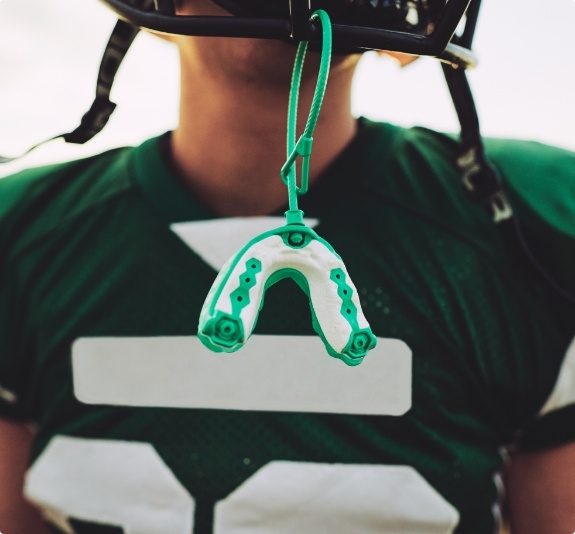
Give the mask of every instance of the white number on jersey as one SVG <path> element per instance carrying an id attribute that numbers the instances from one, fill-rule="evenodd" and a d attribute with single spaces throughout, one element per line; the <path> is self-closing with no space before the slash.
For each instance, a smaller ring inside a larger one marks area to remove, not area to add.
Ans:
<path id="1" fill-rule="evenodd" d="M 266 465 L 215 506 L 213 534 L 347 534 L 351 532 L 365 534 L 450 534 L 458 523 L 458 512 L 411 467 L 361 464 L 328 464 L 276 461 Z M 121 526 L 126 534 L 191 534 L 193 530 L 194 499 L 179 482 L 151 445 L 146 443 L 88 439 L 56 436 L 34 464 L 27 475 L 26 495 L 46 511 L 48 516 L 66 532 L 74 534 L 67 518 L 74 518 L 92 522 Z"/>

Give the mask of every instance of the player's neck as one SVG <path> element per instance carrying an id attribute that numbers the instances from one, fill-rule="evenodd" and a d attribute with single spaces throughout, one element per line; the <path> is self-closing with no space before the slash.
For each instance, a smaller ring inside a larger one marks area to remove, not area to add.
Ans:
<path id="1" fill-rule="evenodd" d="M 192 79 L 185 79 L 191 74 L 183 72 L 180 124 L 173 136 L 172 151 L 175 163 L 191 191 L 219 215 L 232 216 L 264 215 L 280 208 L 287 202 L 287 193 L 278 172 L 286 159 L 286 126 L 288 87 L 281 91 L 263 88 L 258 84 L 237 84 L 230 88 L 207 77 Z M 314 136 L 314 149 L 311 161 L 310 183 L 314 181 L 318 176 L 338 155 L 355 135 L 356 122 L 351 115 L 349 98 L 353 66 L 332 70 L 322 110 Z M 301 83 L 298 125 L 300 133 L 305 125 L 315 85 L 315 77 Z"/>

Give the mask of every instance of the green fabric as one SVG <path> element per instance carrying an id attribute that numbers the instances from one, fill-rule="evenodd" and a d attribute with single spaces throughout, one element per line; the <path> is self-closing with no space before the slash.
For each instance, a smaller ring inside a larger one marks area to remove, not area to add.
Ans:
<path id="1" fill-rule="evenodd" d="M 402 417 L 387 417 L 84 406 L 73 397 L 69 346 L 76 338 L 99 336 L 195 336 L 199 312 L 216 273 L 169 229 L 170 222 L 213 218 L 210 210 L 191 197 L 162 155 L 163 140 L 151 140 L 136 148 L 120 149 L 77 162 L 27 171 L 0 181 L 0 386 L 18 395 L 18 403 L 0 402 L 0 414 L 37 422 L 39 435 L 32 455 L 37 458 L 55 434 L 149 442 L 196 500 L 195 534 L 210 533 L 214 504 L 272 460 L 312 462 L 411 465 L 461 513 L 458 533 L 487 533 L 493 530 L 492 507 L 497 497 L 493 476 L 501 466 L 499 447 L 517 440 L 521 432 L 539 447 L 573 439 L 573 409 L 549 415 L 544 426 L 532 424 L 552 389 L 574 329 L 575 309 L 563 303 L 519 258 L 509 253 L 485 210 L 469 202 L 453 164 L 457 148 L 451 139 L 424 129 L 405 129 L 363 121 L 361 132 L 344 153 L 299 202 L 306 215 L 321 220 L 316 230 L 344 258 L 375 336 L 402 339 L 413 351 L 413 408 Z M 487 141 L 488 151 L 502 173 L 528 234 L 549 270 L 572 282 L 575 203 L 575 155 L 529 142 Z M 280 282 L 270 290 L 256 329 L 257 334 L 313 335 L 306 297 L 289 282 Z M 77 534 L 101 531 L 78 521 Z"/>

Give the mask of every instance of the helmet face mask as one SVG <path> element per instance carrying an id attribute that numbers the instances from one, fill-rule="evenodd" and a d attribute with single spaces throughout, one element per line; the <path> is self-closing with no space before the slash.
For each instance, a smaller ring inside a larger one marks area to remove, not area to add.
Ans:
<path id="1" fill-rule="evenodd" d="M 435 21 L 445 5 L 446 0 L 310 0 L 311 11 L 322 9 L 328 12 L 333 23 L 353 26 L 377 28 L 398 31 L 404 31 L 416 34 L 427 35 L 432 33 Z M 290 3 L 285 0 L 211 0 L 216 4 L 222 7 L 234 15 L 248 17 L 285 19 L 290 17 Z"/>
<path id="2" fill-rule="evenodd" d="M 387 50 L 417 55 L 440 56 L 449 44 L 470 3 L 479 4 L 480 0 L 210 0 L 235 16 L 208 17 L 178 15 L 176 8 L 177 0 L 101 0 L 122 19 L 137 27 L 164 33 L 191 35 L 260 38 L 318 42 L 320 35 L 319 27 L 310 21 L 310 14 L 317 9 L 325 9 L 333 22 L 333 40 L 336 49 L 354 51 L 369 49 Z"/>

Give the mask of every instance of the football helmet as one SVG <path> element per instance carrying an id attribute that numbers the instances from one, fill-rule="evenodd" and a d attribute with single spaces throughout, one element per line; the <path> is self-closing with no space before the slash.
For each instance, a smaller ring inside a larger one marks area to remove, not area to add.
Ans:
<path id="1" fill-rule="evenodd" d="M 332 22 L 333 42 L 336 51 L 344 51 L 368 49 L 389 50 L 417 55 L 442 56 L 447 48 L 450 53 L 443 59 L 456 61 L 467 65 L 474 62 L 472 58 L 453 37 L 460 22 L 467 14 L 469 31 L 467 37 L 473 31 L 480 0 L 211 0 L 235 16 L 186 16 L 177 14 L 177 0 L 100 0 L 117 13 L 119 18 L 137 27 L 164 33 L 215 36 L 266 38 L 296 41 L 315 41 L 319 39 L 319 28 L 310 19 L 311 12 L 321 8 L 328 13 Z"/>

